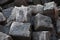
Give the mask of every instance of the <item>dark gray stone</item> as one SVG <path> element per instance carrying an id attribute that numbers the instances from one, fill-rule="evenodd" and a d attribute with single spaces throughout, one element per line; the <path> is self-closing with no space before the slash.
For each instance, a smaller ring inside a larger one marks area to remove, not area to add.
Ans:
<path id="1" fill-rule="evenodd" d="M 6 8 L 14 7 L 14 2 L 7 4 L 3 6 L 3 9 L 8 9 Z"/>
<path id="2" fill-rule="evenodd" d="M 4 33 L 0 32 L 0 40 L 13 40 L 10 36 Z"/>
<path id="3" fill-rule="evenodd" d="M 41 31 L 39 32 L 33 32 L 33 40 L 50 40 L 50 37 L 51 35 L 49 31 Z"/>
<path id="4" fill-rule="evenodd" d="M 42 2 L 42 4 L 47 3 L 53 1 L 51 0 L 41 0 Z"/>
<path id="5" fill-rule="evenodd" d="M 30 37 L 30 32 L 31 34 L 30 30 L 29 32 L 31 24 L 29 23 L 25 23 L 13 22 L 11 26 L 9 34 L 13 36 L 19 36 L 21 40 L 22 38 L 21 39 L 22 36 L 24 40 L 25 37 L 28 38 Z M 28 40 L 30 40 L 29 38 Z"/>
<path id="6" fill-rule="evenodd" d="M 44 13 L 42 13 L 46 15 L 49 16 L 54 19 L 55 18 L 57 17 L 57 10 L 56 3 L 54 2 L 51 2 L 43 4 L 45 5 L 44 8 Z"/>
<path id="7" fill-rule="evenodd" d="M 28 3 L 28 0 L 15 0 L 15 5 L 18 6 L 24 5 L 28 5 L 27 1 Z"/>
<path id="8" fill-rule="evenodd" d="M 58 40 L 60 40 L 59 38 Z"/>
<path id="9" fill-rule="evenodd" d="M 60 33 L 60 16 L 57 20 L 57 24 L 56 22 L 57 26 L 56 24 L 57 27 L 57 31 L 59 35 Z"/>
<path id="10" fill-rule="evenodd" d="M 9 34 L 9 32 L 12 22 L 10 22 L 5 25 L 4 26 L 0 25 L 0 32 L 2 32 L 8 34 Z"/>
<path id="11" fill-rule="evenodd" d="M 43 13 L 43 9 L 44 9 L 43 5 L 37 4 L 39 5 L 32 5 L 28 6 L 32 9 L 32 13 L 36 13 L 35 14 L 39 13 Z"/>
<path id="12" fill-rule="evenodd" d="M 38 13 L 35 17 L 34 22 L 34 29 L 37 30 L 49 30 L 53 29 L 52 21 L 50 17 L 42 15 L 43 14 Z"/>
<path id="13" fill-rule="evenodd" d="M 6 19 L 3 14 L 3 13 L 0 12 L 0 22 L 6 21 Z"/>
<path id="14" fill-rule="evenodd" d="M 9 18 L 10 14 L 11 15 L 13 8 L 14 7 L 12 7 L 2 10 L 3 13 L 6 18 Z"/>
<path id="15" fill-rule="evenodd" d="M 33 0 L 33 3 L 36 4 L 42 4 L 42 1 L 40 0 Z"/>
<path id="16" fill-rule="evenodd" d="M 0 5 L 4 4 L 5 3 L 9 1 L 7 0 L 0 0 Z"/>

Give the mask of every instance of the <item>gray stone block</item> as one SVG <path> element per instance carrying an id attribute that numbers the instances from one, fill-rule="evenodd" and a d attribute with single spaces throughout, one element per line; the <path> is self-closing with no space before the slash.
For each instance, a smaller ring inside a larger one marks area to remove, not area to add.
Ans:
<path id="1" fill-rule="evenodd" d="M 19 7 L 14 7 L 14 9 L 13 9 L 11 14 L 7 21 L 7 22 L 12 21 L 25 22 L 30 22 L 31 18 L 31 9 L 28 7 L 23 7 L 25 6 L 21 7 L 23 6 Z"/>
<path id="2" fill-rule="evenodd" d="M 31 9 L 28 7 L 23 7 L 25 6 L 21 7 L 14 7 L 17 9 L 16 14 L 16 21 L 21 22 L 30 22 L 31 18 Z"/>
<path id="3" fill-rule="evenodd" d="M 37 4 L 39 5 L 32 5 L 28 6 L 32 9 L 32 13 L 36 13 L 35 14 L 39 13 L 43 13 L 43 9 L 44 9 L 43 5 Z"/>
<path id="4" fill-rule="evenodd" d="M 3 13 L 0 12 L 0 22 L 2 22 L 6 21 L 6 19 L 3 14 Z"/>
<path id="5" fill-rule="evenodd" d="M 33 3 L 36 4 L 42 4 L 42 1 L 40 0 L 33 0 Z"/>
<path id="6" fill-rule="evenodd" d="M 27 4 L 28 0 L 15 0 L 15 5 L 18 6 L 25 5 L 29 5 Z"/>
<path id="7" fill-rule="evenodd" d="M 57 33 L 60 34 L 60 16 L 57 20 L 57 24 L 56 22 L 57 26 L 56 24 L 57 28 Z"/>
<path id="8" fill-rule="evenodd" d="M 34 29 L 37 30 L 49 30 L 53 29 L 53 26 L 51 18 L 47 16 L 41 15 L 43 14 L 38 13 L 35 17 L 34 22 Z"/>
<path id="9" fill-rule="evenodd" d="M 11 38 L 12 37 L 4 33 L 0 32 L 0 40 L 14 40 Z"/>
<path id="10" fill-rule="evenodd" d="M 42 4 L 51 2 L 53 0 L 41 0 L 42 2 Z"/>
<path id="11" fill-rule="evenodd" d="M 50 37 L 51 35 L 49 31 L 41 31 L 39 32 L 33 32 L 33 40 L 50 40 Z"/>
<path id="12" fill-rule="evenodd" d="M 14 7 L 12 7 L 2 10 L 2 12 L 6 18 L 9 18 L 10 14 L 11 15 L 13 8 Z"/>
<path id="13" fill-rule="evenodd" d="M 54 2 L 51 2 L 43 4 L 45 5 L 44 8 L 44 13 L 42 14 L 49 16 L 54 19 L 56 18 L 58 14 L 56 13 L 58 13 L 57 10 L 56 3 Z"/>
<path id="14" fill-rule="evenodd" d="M 18 38 L 21 39 L 27 38 L 25 39 L 29 38 L 27 39 L 30 40 L 31 35 L 30 37 L 30 35 L 31 31 L 30 33 L 30 28 L 31 24 L 29 23 L 25 23 L 13 22 L 10 28 L 9 34 L 13 36 L 19 36 L 16 38 L 20 37 Z"/>

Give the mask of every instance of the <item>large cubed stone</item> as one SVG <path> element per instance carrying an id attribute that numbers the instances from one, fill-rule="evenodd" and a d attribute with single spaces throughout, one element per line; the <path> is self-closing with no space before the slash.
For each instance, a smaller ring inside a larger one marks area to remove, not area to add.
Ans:
<path id="1" fill-rule="evenodd" d="M 11 15 L 13 8 L 14 7 L 12 7 L 2 10 L 3 13 L 6 18 L 9 18 L 10 14 Z"/>
<path id="2" fill-rule="evenodd" d="M 53 19 L 56 19 L 58 14 L 57 7 L 56 8 L 56 3 L 54 2 L 51 2 L 43 4 L 45 5 L 44 8 L 44 13 L 42 14 L 49 16 Z"/>
<path id="3" fill-rule="evenodd" d="M 31 9 L 28 7 L 23 7 L 25 6 L 18 8 L 20 7 L 14 7 L 17 9 L 16 14 L 16 21 L 21 22 L 30 22 L 31 18 Z"/>
<path id="4" fill-rule="evenodd" d="M 43 5 L 37 4 L 39 5 L 32 5 L 28 6 L 32 9 L 32 13 L 36 14 L 39 13 L 43 13 L 43 9 L 44 9 Z"/>
<path id="5" fill-rule="evenodd" d="M 10 36 L 4 33 L 0 32 L 0 40 L 13 40 Z"/>
<path id="6" fill-rule="evenodd" d="M 20 37 L 18 38 L 22 40 L 23 39 L 24 40 L 24 38 L 27 39 L 28 37 L 28 40 L 30 40 L 30 32 L 31 34 L 30 29 L 31 24 L 29 23 L 25 23 L 13 22 L 11 26 L 9 34 L 13 36 L 19 36 L 16 38 Z"/>
<path id="7" fill-rule="evenodd" d="M 10 21 L 14 20 L 20 22 L 30 22 L 31 18 L 31 9 L 28 7 L 20 6 L 22 7 L 15 7 L 12 11 L 11 15 L 8 19 L 7 21 L 9 22 Z"/>
<path id="8" fill-rule="evenodd" d="M 39 32 L 33 32 L 33 40 L 50 40 L 50 37 L 51 35 L 49 31 L 41 31 Z"/>
<path id="9" fill-rule="evenodd" d="M 43 14 L 38 13 L 35 17 L 34 22 L 34 29 L 37 30 L 49 30 L 53 29 L 52 21 L 50 17 L 42 15 Z"/>

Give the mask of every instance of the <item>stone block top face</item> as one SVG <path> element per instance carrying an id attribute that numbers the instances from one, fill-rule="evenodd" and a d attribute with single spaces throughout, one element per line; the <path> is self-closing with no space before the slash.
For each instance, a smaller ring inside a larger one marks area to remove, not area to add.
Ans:
<path id="1" fill-rule="evenodd" d="M 11 26 L 9 34 L 15 36 L 22 36 L 29 37 L 30 35 L 30 30 L 29 32 L 30 28 L 30 25 L 32 24 L 28 23 L 25 23 L 13 22 Z"/>

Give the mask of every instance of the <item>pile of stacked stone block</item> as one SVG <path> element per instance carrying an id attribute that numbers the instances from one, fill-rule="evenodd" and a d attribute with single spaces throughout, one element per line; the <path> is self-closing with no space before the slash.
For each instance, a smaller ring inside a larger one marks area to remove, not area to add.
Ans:
<path id="1" fill-rule="evenodd" d="M 19 0 L 18 1 L 16 0 L 0 0 L 0 6 L 1 4 L 0 11 L 0 40 L 60 40 L 60 7 L 58 7 L 56 3 L 54 1 L 48 0 L 37 0 L 39 1 L 35 0 L 32 2 L 32 0 L 29 0 L 29 4 L 31 5 L 28 5 L 28 0 L 21 0 L 23 1 Z M 30 4 L 31 3 L 33 4 Z"/>

